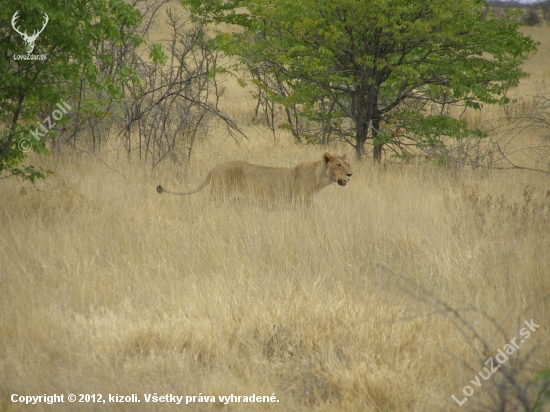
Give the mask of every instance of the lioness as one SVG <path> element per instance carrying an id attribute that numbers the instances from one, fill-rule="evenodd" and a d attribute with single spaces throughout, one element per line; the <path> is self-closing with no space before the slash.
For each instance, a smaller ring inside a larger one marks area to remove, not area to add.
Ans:
<path id="1" fill-rule="evenodd" d="M 188 195 L 198 192 L 210 183 L 211 193 L 216 196 L 231 197 L 251 196 L 271 204 L 276 201 L 300 203 L 311 205 L 314 195 L 331 183 L 337 183 L 344 188 L 352 176 L 352 172 L 346 155 L 340 156 L 334 156 L 327 152 L 322 155 L 322 160 L 314 162 L 304 162 L 290 168 L 279 168 L 256 165 L 241 161 L 232 161 L 215 166 L 208 174 L 203 182 L 195 189 L 185 192 L 175 192 L 164 189 L 160 184 L 156 189 L 159 194 L 166 193 L 178 195 Z"/>

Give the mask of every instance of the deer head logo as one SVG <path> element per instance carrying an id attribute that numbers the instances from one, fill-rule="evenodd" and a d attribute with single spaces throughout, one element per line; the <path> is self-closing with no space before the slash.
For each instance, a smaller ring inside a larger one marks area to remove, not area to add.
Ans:
<path id="1" fill-rule="evenodd" d="M 27 35 L 26 31 L 22 33 L 15 25 L 16 21 L 19 16 L 18 15 L 19 11 L 16 11 L 11 20 L 12 26 L 17 33 L 21 35 L 25 43 L 27 54 L 31 54 L 35 46 L 35 43 L 40 33 L 44 30 L 49 20 L 48 14 L 44 13 L 45 19 L 42 28 L 39 30 L 35 30 L 31 36 Z"/>

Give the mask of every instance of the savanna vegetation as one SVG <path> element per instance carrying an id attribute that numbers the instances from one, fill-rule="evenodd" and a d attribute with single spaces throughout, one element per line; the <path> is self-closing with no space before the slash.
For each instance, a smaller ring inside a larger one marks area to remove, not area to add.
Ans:
<path id="1" fill-rule="evenodd" d="M 399 1 L 287 2 L 279 9 L 267 1 L 193 2 L 96 0 L 84 2 L 11 2 L 0 9 L 0 363 L 0 410 L 136 410 L 489 411 L 546 411 L 550 406 L 550 280 L 550 127 L 550 29 L 543 21 L 533 26 L 520 26 L 523 10 L 507 10 L 479 2 Z M 232 159 L 281 168 L 319 159 L 325 151 L 349 157 L 354 176 L 344 189 L 332 184 L 319 193 L 311 208 L 264 205 L 251 201 L 213 201 L 202 191 L 187 197 L 159 196 L 154 189 L 160 183 L 181 192 L 195 187 L 215 165 Z M 47 60 L 15 60 L 12 56 L 26 54 L 25 43 L 9 24 L 18 9 L 17 27 L 30 33 L 50 18 L 32 53 L 47 55 Z M 23 405 L 12 396 L 65 394 L 65 403 Z M 276 396 L 277 403 L 221 402 L 219 396 Z M 67 394 L 102 394 L 107 403 L 67 403 Z M 146 402 L 152 394 L 184 396 L 182 404 Z M 66 111 L 51 129 L 37 133 L 61 103 Z M 138 395 L 139 403 L 109 403 L 109 395 Z"/>

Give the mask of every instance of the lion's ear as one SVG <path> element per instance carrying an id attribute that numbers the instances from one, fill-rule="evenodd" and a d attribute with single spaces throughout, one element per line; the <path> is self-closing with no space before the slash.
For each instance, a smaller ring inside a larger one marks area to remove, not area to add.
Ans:
<path id="1" fill-rule="evenodd" d="M 331 161 L 333 160 L 333 156 L 328 152 L 325 152 L 322 158 L 324 163 L 327 164 Z"/>

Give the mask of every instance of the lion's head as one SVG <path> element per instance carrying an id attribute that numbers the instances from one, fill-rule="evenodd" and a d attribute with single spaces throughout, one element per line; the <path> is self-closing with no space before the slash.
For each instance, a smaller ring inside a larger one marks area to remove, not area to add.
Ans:
<path id="1" fill-rule="evenodd" d="M 339 156 L 334 156 L 327 152 L 323 154 L 322 159 L 326 166 L 326 177 L 332 182 L 337 182 L 340 187 L 345 187 L 353 174 L 351 170 L 350 164 L 348 162 L 347 155 Z"/>

